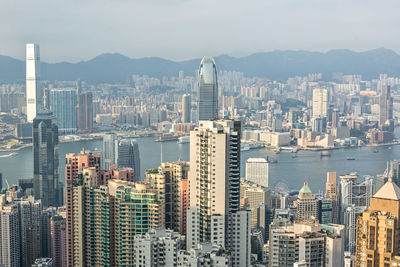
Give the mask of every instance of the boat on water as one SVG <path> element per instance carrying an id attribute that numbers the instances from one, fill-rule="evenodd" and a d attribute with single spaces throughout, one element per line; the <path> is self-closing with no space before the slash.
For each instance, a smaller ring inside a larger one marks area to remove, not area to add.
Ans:
<path id="1" fill-rule="evenodd" d="M 292 158 L 297 158 L 297 154 L 293 153 L 292 156 Z"/>
<path id="2" fill-rule="evenodd" d="M 331 155 L 330 151 L 326 150 L 325 150 L 321 152 L 320 157 L 330 157 Z"/>
<path id="3" fill-rule="evenodd" d="M 158 137 L 158 138 L 153 141 L 157 142 L 173 141 L 177 141 L 179 137 L 175 135 L 167 134 L 165 134 Z"/>
<path id="4" fill-rule="evenodd" d="M 242 151 L 246 151 L 250 150 L 250 145 L 246 144 L 243 144 L 242 142 L 240 150 Z"/>
<path id="5" fill-rule="evenodd" d="M 377 149 L 373 150 L 373 153 L 378 153 L 379 151 L 380 150 L 375 150 Z"/>
<path id="6" fill-rule="evenodd" d="M 190 141 L 190 136 L 181 136 L 183 137 L 179 137 L 177 143 L 180 144 L 189 143 Z"/>
<path id="7" fill-rule="evenodd" d="M 353 157 L 348 157 L 345 159 L 350 160 L 355 160 L 355 158 Z"/>
<path id="8" fill-rule="evenodd" d="M 17 153 L 13 152 L 12 153 L 4 155 L 0 155 L 0 158 L 7 158 L 12 156 L 16 154 Z"/>

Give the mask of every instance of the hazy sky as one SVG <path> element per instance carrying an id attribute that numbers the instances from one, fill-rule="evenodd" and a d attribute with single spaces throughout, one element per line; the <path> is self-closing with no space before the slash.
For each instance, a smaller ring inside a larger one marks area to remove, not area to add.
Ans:
<path id="1" fill-rule="evenodd" d="M 400 0 L 394 0 L 162 0 L 0 0 L 0 54 L 21 58 L 25 57 L 25 42 L 39 42 L 42 60 L 50 62 L 86 60 L 105 52 L 118 52 L 133 58 L 153 56 L 158 56 L 175 60 L 181 60 L 208 55 L 248 53 L 281 49 L 323 51 L 340 48 L 345 48 L 360 51 L 381 47 L 385 47 L 400 52 Z"/>

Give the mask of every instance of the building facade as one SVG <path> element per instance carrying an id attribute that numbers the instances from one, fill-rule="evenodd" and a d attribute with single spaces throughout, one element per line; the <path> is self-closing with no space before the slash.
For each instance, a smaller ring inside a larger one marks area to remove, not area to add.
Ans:
<path id="1" fill-rule="evenodd" d="M 35 44 L 27 44 L 26 47 L 26 89 L 27 121 L 32 123 L 37 114 L 42 108 L 42 90 L 40 82 L 40 62 L 39 45 Z"/>
<path id="2" fill-rule="evenodd" d="M 197 104 L 198 112 L 198 120 L 212 120 L 218 118 L 218 89 L 217 72 L 215 63 L 213 57 L 203 57 L 203 58 L 200 64 L 198 78 L 198 106 Z"/>
<path id="3" fill-rule="evenodd" d="M 59 161 L 58 154 L 59 156 L 58 139 L 58 129 L 55 118 L 49 111 L 41 111 L 35 118 L 32 125 L 33 131 L 32 141 L 33 145 L 33 158 L 34 162 L 33 167 L 34 173 L 33 177 L 34 185 L 34 195 L 36 199 L 40 199 L 44 208 L 51 206 L 59 206 L 63 204 L 62 193 L 62 187 L 59 181 L 59 175 L 58 171 Z"/>
<path id="4" fill-rule="evenodd" d="M 121 140 L 120 140 L 118 145 L 117 162 L 118 168 L 128 167 L 134 169 L 134 173 L 136 181 L 140 181 L 140 156 L 138 144 L 135 139 L 123 139 Z"/>
<path id="5" fill-rule="evenodd" d="M 57 118 L 57 123 L 60 133 L 72 133 L 76 131 L 77 125 L 76 121 L 77 119 L 77 95 L 75 89 L 54 89 L 50 91 L 50 109 Z"/>
<path id="6" fill-rule="evenodd" d="M 248 180 L 263 186 L 268 187 L 269 164 L 265 158 L 249 158 L 246 162 L 246 180 Z"/>

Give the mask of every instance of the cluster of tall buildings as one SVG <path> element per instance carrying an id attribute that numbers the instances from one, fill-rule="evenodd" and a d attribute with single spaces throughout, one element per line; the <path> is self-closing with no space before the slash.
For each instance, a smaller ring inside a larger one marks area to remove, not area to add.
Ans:
<path id="1" fill-rule="evenodd" d="M 26 44 L 26 107 L 27 121 L 32 123 L 34 119 L 41 110 L 50 110 L 57 119 L 57 123 L 60 133 L 73 133 L 79 130 L 89 130 L 93 128 L 93 97 L 91 92 L 87 92 L 81 93 L 79 83 L 77 84 L 77 88 L 70 89 L 66 88 L 60 89 L 56 89 L 42 88 L 40 80 L 40 61 L 39 46 L 36 44 Z"/>
<path id="2" fill-rule="evenodd" d="M 240 179 L 242 125 L 241 120 L 234 119 L 236 111 L 219 110 L 219 93 L 216 64 L 211 57 L 203 57 L 198 74 L 196 120 L 198 124 L 190 133 L 190 161 L 162 162 L 157 169 L 146 170 L 143 177 L 140 168 L 139 144 L 133 139 L 123 139 L 112 133 L 103 134 L 103 153 L 88 152 L 83 149 L 79 154 L 70 153 L 65 156 L 65 184 L 59 180 L 59 134 L 91 129 L 93 125 L 93 95 L 89 92 L 82 93 L 80 83 L 73 89 L 51 89 L 43 93 L 40 86 L 39 47 L 28 43 L 26 68 L 27 120 L 32 123 L 32 133 L 34 170 L 31 189 L 10 188 L 0 193 L 0 265 L 9 266 L 278 266 L 399 266 L 400 256 L 398 243 L 400 203 L 400 163 L 391 162 L 391 172 L 381 176 L 377 194 L 373 177 L 366 176 L 362 179 L 355 173 L 337 176 L 336 172 L 327 172 L 326 194 L 313 194 L 307 181 L 298 192 L 273 192 L 269 187 L 269 162 L 263 158 L 251 158 L 246 161 L 246 178 Z M 312 114 L 303 113 L 304 121 L 312 123 L 310 133 L 300 131 L 299 139 L 325 133 L 329 123 L 332 130 L 341 131 L 344 126 L 339 120 L 338 110 L 329 105 L 330 90 L 322 87 L 312 89 Z M 393 124 L 393 102 L 389 86 L 382 88 L 379 104 L 380 109 L 379 124 L 381 130 L 390 131 Z M 256 114 L 274 133 L 283 131 L 283 118 L 280 104 L 268 102 L 266 111 Z M 181 100 L 181 123 L 188 124 L 193 123 L 192 96 L 184 93 Z M 303 130 L 298 121 L 300 114 L 292 110 L 288 119 L 293 126 Z M 267 94 L 266 90 L 259 91 L 248 88 L 242 92 L 252 98 Z M 283 137 L 278 133 L 276 142 L 281 143 Z M 231 119 L 220 119 L 220 114 Z"/>

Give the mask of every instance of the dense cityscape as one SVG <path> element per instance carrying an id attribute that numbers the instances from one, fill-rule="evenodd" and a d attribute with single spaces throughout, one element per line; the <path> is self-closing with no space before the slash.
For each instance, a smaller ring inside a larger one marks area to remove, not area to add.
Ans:
<path id="1" fill-rule="evenodd" d="M 400 266 L 400 187 L 400 160 L 389 159 L 386 168 L 373 173 L 366 173 L 358 166 L 356 157 L 348 156 L 341 161 L 353 163 L 351 172 L 343 174 L 343 169 L 329 169 L 319 180 L 326 186 L 320 187 L 300 173 L 296 178 L 303 186 L 296 187 L 283 177 L 274 177 L 269 170 L 273 167 L 280 169 L 280 154 L 288 154 L 293 161 L 310 154 L 317 155 L 317 167 L 340 151 L 361 151 L 373 157 L 397 147 L 396 129 L 398 122 L 400 78 L 381 74 L 377 79 L 365 80 L 359 74 L 345 75 L 338 73 L 330 81 L 317 72 L 304 77 L 289 78 L 285 83 L 258 77 L 246 77 L 240 72 L 219 70 L 213 57 L 203 57 L 195 73 L 178 72 L 176 77 L 160 78 L 134 74 L 123 84 L 91 84 L 79 79 L 75 81 L 49 81 L 41 76 L 39 44 L 26 44 L 26 83 L 2 83 L 0 87 L 1 149 L 0 161 L 11 159 L 20 153 L 31 153 L 32 168 L 30 177 L 8 177 L 2 169 L 0 204 L 0 266 L 346 266 Z M 172 150 L 174 161 L 163 160 L 164 150 L 172 143 L 181 145 L 189 157 Z M 76 152 L 69 145 L 83 142 L 101 142 L 101 148 L 92 151 L 83 146 Z M 150 151 L 145 158 L 142 152 L 152 148 L 141 146 L 143 137 L 158 144 L 160 151 Z M 257 151 L 258 157 L 245 156 L 250 151 Z M 28 163 L 18 162 L 23 170 Z M 67 153 L 59 153 L 62 144 Z"/>

